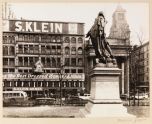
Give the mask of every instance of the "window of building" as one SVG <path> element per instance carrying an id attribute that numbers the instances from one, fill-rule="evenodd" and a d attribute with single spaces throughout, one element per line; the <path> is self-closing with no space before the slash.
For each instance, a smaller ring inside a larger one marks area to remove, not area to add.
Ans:
<path id="1" fill-rule="evenodd" d="M 61 64 L 61 58 L 57 58 L 57 65 L 60 66 Z"/>
<path id="2" fill-rule="evenodd" d="M 23 59 L 24 58 L 20 57 L 18 58 L 19 62 L 19 64 L 18 62 L 19 66 L 23 66 Z"/>
<path id="3" fill-rule="evenodd" d="M 76 69 L 71 69 L 71 73 L 76 73 Z"/>
<path id="4" fill-rule="evenodd" d="M 39 45 L 35 45 L 34 48 L 34 53 L 39 53 Z"/>
<path id="5" fill-rule="evenodd" d="M 69 69 L 65 69 L 65 73 L 70 73 L 70 70 Z"/>
<path id="6" fill-rule="evenodd" d="M 27 41 L 29 40 L 29 36 L 28 35 L 24 35 L 24 40 Z"/>
<path id="7" fill-rule="evenodd" d="M 51 53 L 52 54 L 56 54 L 56 46 L 52 46 Z"/>
<path id="8" fill-rule="evenodd" d="M 70 41 L 69 37 L 65 37 L 65 38 L 64 42 L 67 43 L 71 42 Z"/>
<path id="9" fill-rule="evenodd" d="M 65 54 L 68 55 L 70 54 L 70 49 L 67 45 L 67 47 L 65 47 Z"/>
<path id="10" fill-rule="evenodd" d="M 28 46 L 29 45 L 24 45 L 24 53 L 29 53 Z"/>
<path id="11" fill-rule="evenodd" d="M 20 69 L 17 71 L 21 73 L 24 71 Z"/>
<path id="12" fill-rule="evenodd" d="M 19 53 L 23 53 L 23 46 L 22 45 L 18 45 L 18 51 Z"/>
<path id="13" fill-rule="evenodd" d="M 34 66 L 34 61 L 33 57 L 29 57 L 29 66 Z"/>
<path id="14" fill-rule="evenodd" d="M 56 42 L 56 38 L 57 37 L 53 36 L 52 35 L 51 42 Z"/>
<path id="15" fill-rule="evenodd" d="M 61 54 L 61 46 L 57 46 L 57 54 Z"/>
<path id="16" fill-rule="evenodd" d="M 50 58 L 46 58 L 46 61 L 47 67 L 50 67 L 51 62 L 50 64 Z"/>
<path id="17" fill-rule="evenodd" d="M 29 53 L 33 53 L 34 51 L 33 45 L 29 45 Z"/>
<path id="18" fill-rule="evenodd" d="M 76 66 L 76 58 L 71 58 L 71 66 Z"/>
<path id="19" fill-rule="evenodd" d="M 83 59 L 82 58 L 78 58 L 78 65 L 81 66 L 83 65 Z"/>
<path id="20" fill-rule="evenodd" d="M 83 43 L 83 39 L 80 37 L 79 36 L 78 41 L 79 43 Z"/>
<path id="21" fill-rule="evenodd" d="M 55 58 L 52 58 L 52 67 L 56 67 L 56 62 Z"/>
<path id="22" fill-rule="evenodd" d="M 79 55 L 83 54 L 82 48 L 80 46 L 78 49 L 78 53 Z"/>
<path id="23" fill-rule="evenodd" d="M 15 41 L 15 37 L 13 36 L 9 36 L 9 43 L 14 43 Z"/>
<path id="24" fill-rule="evenodd" d="M 25 68 L 24 73 L 28 73 L 28 70 L 26 69 Z"/>
<path id="25" fill-rule="evenodd" d="M 48 44 L 46 47 L 46 53 L 49 54 L 51 53 L 51 48 Z"/>
<path id="26" fill-rule="evenodd" d="M 52 70 L 52 73 L 56 73 L 56 71 L 54 70 Z"/>
<path id="27" fill-rule="evenodd" d="M 7 36 L 3 36 L 3 43 L 7 43 Z"/>
<path id="28" fill-rule="evenodd" d="M 74 37 L 72 37 L 71 40 L 72 43 L 76 43 L 76 38 Z"/>
<path id="29" fill-rule="evenodd" d="M 21 34 L 19 34 L 18 39 L 19 41 L 23 41 L 24 39 L 23 35 Z"/>
<path id="30" fill-rule="evenodd" d="M 8 58 L 3 58 L 3 64 L 4 66 L 8 66 Z"/>
<path id="31" fill-rule="evenodd" d="M 41 57 L 41 61 L 44 67 L 46 67 L 45 62 L 45 57 Z"/>
<path id="32" fill-rule="evenodd" d="M 41 53 L 44 54 L 45 54 L 46 51 L 44 50 L 46 50 L 44 45 L 42 45 L 41 48 Z"/>
<path id="33" fill-rule="evenodd" d="M 57 36 L 56 40 L 57 42 L 61 42 L 61 37 L 59 36 Z"/>
<path id="34" fill-rule="evenodd" d="M 76 54 L 76 47 L 72 47 L 71 50 L 71 54 L 74 55 Z"/>
<path id="35" fill-rule="evenodd" d="M 40 58 L 36 57 L 34 59 L 34 63 L 36 63 L 39 59 Z"/>
<path id="36" fill-rule="evenodd" d="M 50 73 L 50 70 L 46 70 L 46 73 Z"/>
<path id="37" fill-rule="evenodd" d="M 37 42 L 39 42 L 39 35 L 35 35 L 34 37 L 34 41 Z"/>
<path id="38" fill-rule="evenodd" d="M 83 69 L 78 69 L 78 73 L 83 73 Z"/>
<path id="39" fill-rule="evenodd" d="M 65 58 L 65 62 L 64 62 L 66 66 L 69 66 L 70 64 L 70 58 Z"/>
<path id="40" fill-rule="evenodd" d="M 15 66 L 15 62 L 14 58 L 10 58 L 9 61 L 9 65 L 11 66 Z"/>
<path id="41" fill-rule="evenodd" d="M 28 57 L 24 57 L 24 66 L 28 66 Z"/>
<path id="42" fill-rule="evenodd" d="M 8 55 L 8 47 L 7 46 L 3 46 L 3 55 Z"/>
<path id="43" fill-rule="evenodd" d="M 4 68 L 3 67 L 3 72 L 8 72 L 8 69 Z"/>

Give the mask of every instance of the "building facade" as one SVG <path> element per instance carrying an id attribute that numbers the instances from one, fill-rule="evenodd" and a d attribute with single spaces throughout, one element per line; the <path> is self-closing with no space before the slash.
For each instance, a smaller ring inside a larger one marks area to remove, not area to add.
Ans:
<path id="1" fill-rule="evenodd" d="M 6 26 L 3 30 L 3 90 L 19 90 L 26 91 L 29 96 L 32 97 L 36 95 L 51 94 L 49 93 L 55 94 L 59 94 L 61 86 L 64 97 L 67 94 L 76 94 L 82 91 L 84 87 L 84 70 L 85 72 L 84 63 L 84 23 L 64 22 L 37 21 L 33 20 L 4 20 L 8 22 Z M 60 83 L 59 79 L 61 74 L 63 74 L 62 83 Z M 38 73 L 34 72 L 38 71 Z"/>
<path id="2" fill-rule="evenodd" d="M 113 53 L 117 61 L 118 66 L 122 71 L 122 72 L 120 76 L 120 94 L 124 94 L 128 93 L 129 89 L 129 60 L 128 58 L 129 54 L 128 50 L 129 51 L 131 47 L 130 42 L 130 31 L 129 26 L 127 22 L 125 14 L 126 14 L 126 12 L 121 6 L 117 6 L 117 7 L 113 14 L 112 26 L 111 27 L 109 37 L 108 35 L 107 40 L 109 43 Z M 95 53 L 92 45 L 90 40 L 88 40 L 85 48 L 86 52 L 86 57 L 85 57 L 87 62 L 86 66 L 86 82 L 90 82 L 89 73 L 91 69 L 92 69 L 95 64 L 94 57 L 95 57 Z M 88 83 L 87 88 L 89 92 L 90 90 L 90 83 Z"/>
<path id="3" fill-rule="evenodd" d="M 138 46 L 133 47 L 133 49 L 130 54 L 130 91 L 133 92 L 137 92 L 137 90 L 140 92 L 149 92 L 149 42 L 147 42 L 142 45 L 137 47 Z"/>

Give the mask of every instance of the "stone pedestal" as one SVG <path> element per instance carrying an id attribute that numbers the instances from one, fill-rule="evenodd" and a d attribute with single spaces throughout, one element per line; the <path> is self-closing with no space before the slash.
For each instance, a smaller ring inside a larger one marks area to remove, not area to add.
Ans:
<path id="1" fill-rule="evenodd" d="M 110 65 L 109 67 L 104 67 L 104 65 L 99 65 L 101 66 L 97 66 L 91 71 L 90 75 L 91 81 L 91 96 L 89 100 L 88 104 L 86 104 L 85 109 L 81 110 L 83 117 L 131 117 L 131 115 L 127 114 L 127 109 L 123 106 L 120 98 L 119 87 L 119 75 L 121 74 L 121 70 L 116 67 Z"/>

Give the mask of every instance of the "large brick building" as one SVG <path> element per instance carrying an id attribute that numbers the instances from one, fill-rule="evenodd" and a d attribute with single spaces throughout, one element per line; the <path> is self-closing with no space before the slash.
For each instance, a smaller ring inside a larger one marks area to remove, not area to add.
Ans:
<path id="1" fill-rule="evenodd" d="M 3 78 L 4 86 L 3 90 L 22 90 L 27 92 L 29 96 L 44 94 L 51 94 L 49 93 L 58 94 L 60 91 L 60 85 L 62 85 L 63 95 L 66 95 L 67 93 L 76 94 L 82 90 L 84 86 L 84 23 L 64 22 L 39 21 L 31 20 L 6 20 L 7 27 L 3 31 Z M 59 79 L 62 64 L 64 67 L 64 75 L 62 84 L 60 84 Z M 41 73 L 34 73 L 38 67 L 36 63 L 39 63 L 40 67 Z"/>

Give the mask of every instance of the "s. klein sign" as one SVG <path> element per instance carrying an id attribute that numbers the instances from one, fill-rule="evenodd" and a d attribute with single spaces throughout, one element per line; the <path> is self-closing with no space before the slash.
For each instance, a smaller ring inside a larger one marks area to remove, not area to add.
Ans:
<path id="1" fill-rule="evenodd" d="M 73 34 L 84 35 L 84 25 L 83 23 L 79 23 L 57 22 L 38 21 L 21 20 L 9 20 L 9 31 L 22 32 L 40 33 L 44 33 L 57 34 Z"/>

